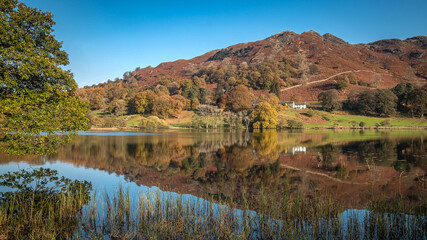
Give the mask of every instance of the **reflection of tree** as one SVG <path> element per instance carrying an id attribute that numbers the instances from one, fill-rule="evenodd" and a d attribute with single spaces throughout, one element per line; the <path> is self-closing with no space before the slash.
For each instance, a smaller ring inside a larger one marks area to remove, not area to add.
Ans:
<path id="1" fill-rule="evenodd" d="M 322 146 L 320 151 L 318 154 L 318 166 L 325 169 L 329 170 L 333 169 L 337 166 L 339 157 L 340 152 L 341 154 L 341 149 L 339 146 L 335 146 L 331 144 L 327 144 L 327 145 Z"/>
<path id="2" fill-rule="evenodd" d="M 253 133 L 252 144 L 253 147 L 259 155 L 261 160 L 266 161 L 272 160 L 276 160 L 279 156 L 280 150 L 278 144 L 277 131 L 273 130 L 267 130 L 260 133 Z"/>
<path id="3" fill-rule="evenodd" d="M 409 172 L 412 168 L 412 166 L 422 166 L 427 167 L 427 154 L 426 147 L 427 143 L 422 136 L 419 138 L 413 139 L 406 141 L 398 143 L 396 147 L 397 153 L 397 161 L 392 166 L 398 171 L 404 171 Z"/>
<path id="4" fill-rule="evenodd" d="M 397 160 L 396 147 L 397 142 L 385 139 L 384 140 L 368 141 L 358 142 L 353 144 L 349 144 L 346 148 L 346 151 L 350 150 L 356 154 L 358 159 L 362 163 L 373 163 L 377 165 L 387 166 L 391 166 L 393 162 Z"/>

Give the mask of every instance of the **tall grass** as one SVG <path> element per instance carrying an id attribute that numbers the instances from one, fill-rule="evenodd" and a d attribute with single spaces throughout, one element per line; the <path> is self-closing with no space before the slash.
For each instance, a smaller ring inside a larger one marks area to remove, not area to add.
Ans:
<path id="1" fill-rule="evenodd" d="M 427 223 L 425 211 L 417 210 L 419 214 L 407 215 L 411 210 L 399 199 L 388 201 L 373 201 L 367 206 L 370 210 L 343 210 L 333 198 L 316 196 L 309 198 L 284 192 L 280 202 L 271 200 L 268 194 L 261 189 L 261 193 L 255 198 L 245 193 L 238 199 L 231 197 L 222 199 L 206 198 L 209 200 L 167 192 L 140 192 L 138 196 L 132 196 L 127 189 L 119 188 L 115 194 L 92 194 L 90 203 L 81 209 L 86 200 L 79 192 L 62 194 L 55 198 L 35 202 L 30 200 L 22 202 L 18 195 L 0 206 L 0 239 L 100 239 L 426 239 Z"/>
<path id="2" fill-rule="evenodd" d="M 80 221 L 83 212 L 81 212 L 83 205 L 87 204 L 88 200 L 85 189 L 80 189 L 77 191 L 67 191 L 47 197 L 40 198 L 37 193 L 27 196 L 19 193 L 13 194 L 5 201 L 0 202 L 0 239 L 68 239 L 75 235 L 75 231 Z"/>
<path id="3" fill-rule="evenodd" d="M 97 239 L 107 238 L 114 239 L 426 239 L 427 227 L 427 220 L 424 215 L 410 215 L 400 212 L 392 213 L 363 210 L 348 210 L 343 212 L 338 203 L 330 198 L 315 197 L 310 199 L 284 193 L 282 202 L 269 202 L 267 194 L 261 193 L 256 204 L 249 205 L 248 196 L 243 193 L 238 208 L 233 208 L 236 204 L 236 199 L 230 198 L 217 200 L 211 199 L 207 200 L 164 192 L 158 192 L 140 193 L 140 197 L 132 199 L 127 191 L 120 189 L 114 196 L 104 196 L 104 207 L 95 206 L 96 201 L 92 201 L 80 222 L 83 230 L 77 233 L 74 237 L 78 239 L 92 238 Z M 376 201 L 370 205 L 382 206 L 387 202 Z"/>

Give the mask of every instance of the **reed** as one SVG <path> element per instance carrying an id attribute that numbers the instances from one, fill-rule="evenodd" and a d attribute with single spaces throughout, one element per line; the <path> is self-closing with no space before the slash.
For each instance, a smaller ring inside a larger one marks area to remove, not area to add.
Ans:
<path id="1" fill-rule="evenodd" d="M 107 238 L 114 239 L 320 239 L 426 239 L 427 227 L 425 214 L 409 215 L 403 213 L 375 212 L 373 207 L 369 210 L 351 210 L 343 211 L 338 203 L 329 198 L 317 197 L 310 199 L 299 196 L 292 196 L 288 193 L 283 193 L 283 199 L 281 203 L 270 202 L 267 195 L 262 191 L 257 206 L 248 204 L 247 195 L 243 194 L 239 208 L 233 208 L 236 204 L 233 198 L 203 200 L 198 198 L 179 195 L 168 192 L 152 192 L 140 193 L 140 197 L 132 199 L 128 192 L 120 188 L 114 196 L 105 198 L 106 207 L 100 209 L 90 205 L 89 209 L 98 209 L 98 211 L 87 211 L 80 223 L 84 230 L 73 236 L 78 239 L 92 238 L 99 239 Z M 387 202 L 373 201 L 371 205 L 377 207 Z M 105 219 L 98 222 L 94 219 Z"/>
<path id="2" fill-rule="evenodd" d="M 417 208 L 408 204 L 401 198 L 386 199 L 382 198 L 374 200 L 363 210 L 344 210 L 338 202 L 329 197 L 314 196 L 310 198 L 284 191 L 280 197 L 280 201 L 271 197 L 262 187 L 258 196 L 251 196 L 245 191 L 237 198 L 232 196 L 219 198 L 207 195 L 204 199 L 170 192 L 157 191 L 140 192 L 137 196 L 131 195 L 128 189 L 121 187 L 113 194 L 92 193 L 89 200 L 88 190 L 90 186 L 86 184 L 71 185 L 69 180 L 60 191 L 23 191 L 21 190 L 4 194 L 0 206 L 0 239 L 427 239 L 427 216 L 425 208 Z M 55 177 L 48 174 L 46 179 L 55 180 Z M 13 175 L 10 175 L 7 182 L 13 181 Z"/>

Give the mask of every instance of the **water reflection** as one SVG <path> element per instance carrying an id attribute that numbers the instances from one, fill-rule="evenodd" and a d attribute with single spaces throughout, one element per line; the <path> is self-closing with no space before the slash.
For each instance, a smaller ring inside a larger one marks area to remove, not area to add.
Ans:
<path id="1" fill-rule="evenodd" d="M 419 202 L 426 198 L 426 180 L 427 163 L 426 142 L 427 132 L 380 132 L 368 131 L 364 132 L 346 131 L 341 132 L 325 131 L 290 132 L 265 131 L 256 133 L 240 132 L 173 132 L 148 134 L 134 133 L 85 133 L 78 136 L 55 154 L 42 158 L 26 159 L 27 162 L 41 164 L 45 162 L 59 161 L 101 170 L 122 175 L 128 180 L 144 186 L 155 186 L 165 190 L 205 197 L 209 195 L 220 197 L 232 195 L 237 198 L 244 192 L 255 198 L 263 190 L 273 199 L 280 200 L 284 192 L 292 193 L 297 192 L 313 198 L 316 194 L 327 194 L 332 195 L 348 207 L 362 206 L 375 194 L 390 196 L 397 194 L 403 195 L 412 200 Z M 4 156 L 0 156 L 3 162 L 17 160 Z"/>

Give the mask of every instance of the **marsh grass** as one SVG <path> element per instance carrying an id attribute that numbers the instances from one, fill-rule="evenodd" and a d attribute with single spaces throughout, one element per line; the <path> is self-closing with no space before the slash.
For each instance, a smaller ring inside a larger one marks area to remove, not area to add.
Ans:
<path id="1" fill-rule="evenodd" d="M 238 198 L 231 195 L 227 197 L 219 197 L 207 196 L 203 199 L 192 196 L 162 191 L 144 191 L 132 196 L 128 190 L 121 187 L 113 194 L 105 194 L 93 193 L 89 198 L 87 185 L 79 184 L 72 188 L 64 188 L 59 192 L 28 191 L 23 194 L 19 191 L 6 194 L 0 205 L 0 239 L 426 239 L 427 227 L 426 212 L 425 208 L 416 208 L 397 197 L 390 199 L 381 198 L 371 201 L 366 210 L 344 210 L 338 202 L 329 197 L 312 196 L 308 197 L 284 191 L 279 198 L 274 198 L 261 187 L 259 195 L 254 196 L 244 191 Z M 45 194 L 39 196 L 36 192 Z"/>
<path id="2" fill-rule="evenodd" d="M 271 202 L 263 191 L 257 198 L 257 204 L 249 204 L 248 196 L 244 193 L 238 201 L 238 207 L 234 198 L 217 199 L 211 198 L 206 200 L 185 195 L 180 195 L 168 192 L 141 192 L 138 198 L 131 198 L 129 192 L 120 188 L 114 196 L 104 196 L 104 206 L 96 206 L 94 200 L 83 216 L 80 223 L 83 230 L 77 233 L 73 238 L 82 239 L 182 239 L 426 239 L 427 225 L 425 214 L 409 215 L 400 211 L 409 209 L 401 208 L 402 202 L 396 199 L 392 205 L 386 201 L 372 201 L 368 210 L 342 210 L 338 203 L 330 198 L 315 197 L 311 199 L 284 193 L 281 202 Z M 394 212 L 381 211 L 377 208 L 391 209 L 396 203 Z"/>
<path id="3" fill-rule="evenodd" d="M 75 234 L 74 232 L 79 223 L 81 212 L 83 205 L 87 204 L 87 197 L 85 188 L 74 191 L 68 190 L 49 197 L 40 197 L 37 193 L 27 196 L 18 193 L 11 195 L 9 199 L 0 203 L 0 239 L 69 239 Z"/>

